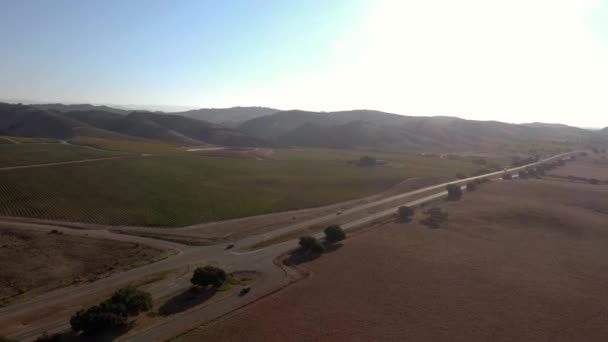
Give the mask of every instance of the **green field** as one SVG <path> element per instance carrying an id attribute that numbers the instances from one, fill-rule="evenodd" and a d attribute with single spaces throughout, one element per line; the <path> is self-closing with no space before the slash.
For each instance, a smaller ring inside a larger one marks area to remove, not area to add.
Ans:
<path id="1" fill-rule="evenodd" d="M 127 152 L 132 153 L 157 154 L 178 154 L 185 153 L 185 151 L 179 149 L 178 146 L 160 142 L 140 140 L 135 141 L 129 140 L 108 139 L 92 137 L 77 137 L 69 141 L 75 144 L 84 145 L 106 150 Z"/>
<path id="2" fill-rule="evenodd" d="M 436 158 L 428 158 L 416 156 L 384 155 L 392 158 L 386 166 L 360 167 L 349 164 L 344 160 L 366 154 L 375 154 L 327 150 L 320 152 L 315 150 L 305 158 L 290 156 L 293 151 L 277 152 L 276 156 L 284 160 L 261 160 L 229 159 L 183 156 L 157 156 L 122 159 L 30 169 L 2 171 L 0 179 L 0 215 L 46 218 L 94 223 L 163 226 L 178 226 L 285 210 L 318 206 L 360 197 L 380 192 L 409 177 L 453 176 L 458 172 L 470 172 L 476 168 L 473 164 Z"/>
<path id="3" fill-rule="evenodd" d="M 113 153 L 101 151 L 93 150 L 77 146 L 58 144 L 0 144 L 0 167 L 6 167 L 39 164 L 80 160 L 87 159 L 102 158 L 120 155 L 117 153 Z"/>

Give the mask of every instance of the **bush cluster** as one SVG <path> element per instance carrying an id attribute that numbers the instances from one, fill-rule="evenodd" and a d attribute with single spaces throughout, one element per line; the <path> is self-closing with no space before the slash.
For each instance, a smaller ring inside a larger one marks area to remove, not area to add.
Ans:
<path id="1" fill-rule="evenodd" d="M 191 283 L 197 286 L 206 287 L 210 285 L 214 287 L 220 287 L 226 281 L 227 277 L 226 272 L 222 269 L 218 267 L 212 266 L 207 266 L 203 267 L 197 267 L 195 270 L 191 279 Z"/>
<path id="2" fill-rule="evenodd" d="M 329 225 L 324 231 L 325 237 L 325 241 L 328 243 L 334 243 L 345 239 L 346 238 L 346 234 L 342 228 L 338 225 Z"/>
<path id="3" fill-rule="evenodd" d="M 410 221 L 415 212 L 413 208 L 406 206 L 402 206 L 398 208 L 398 216 L 401 221 L 408 222 Z"/>
<path id="4" fill-rule="evenodd" d="M 129 316 L 135 316 L 152 308 L 152 298 L 149 293 L 131 286 L 119 290 L 113 294 L 111 298 L 99 304 L 84 310 L 79 311 L 71 317 L 70 324 L 73 331 L 81 331 L 87 334 L 93 334 L 110 331 L 125 327 L 127 324 Z"/>
<path id="5" fill-rule="evenodd" d="M 323 245 L 317 238 L 310 236 L 302 236 L 304 237 L 300 237 L 299 242 L 300 248 L 302 252 L 307 253 L 313 253 L 315 254 L 322 253 L 325 249 Z"/>

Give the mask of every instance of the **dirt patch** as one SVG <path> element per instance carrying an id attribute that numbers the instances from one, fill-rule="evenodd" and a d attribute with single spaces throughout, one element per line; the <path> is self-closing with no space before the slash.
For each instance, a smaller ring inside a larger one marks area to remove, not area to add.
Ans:
<path id="1" fill-rule="evenodd" d="M 607 205 L 608 187 L 564 182 L 529 180 L 486 184 L 474 193 L 466 193 L 462 201 L 445 203 L 440 206 L 449 212 L 449 219 L 437 229 L 430 229 L 418 223 L 424 216 L 418 212 L 411 223 L 392 223 L 347 239 L 340 250 L 304 264 L 312 276 L 235 313 L 180 337 L 179 341 L 219 340 L 224 341 L 316 341 L 322 340 L 380 341 L 599 341 L 608 339 L 608 291 L 608 239 L 607 214 L 601 212 Z"/>
<path id="2" fill-rule="evenodd" d="M 148 263 L 165 257 L 168 252 L 134 243 L 107 240 L 75 236 L 55 231 L 51 232 L 33 231 L 0 226 L 0 306 L 57 288 L 80 282 L 92 281 L 110 274 Z"/>

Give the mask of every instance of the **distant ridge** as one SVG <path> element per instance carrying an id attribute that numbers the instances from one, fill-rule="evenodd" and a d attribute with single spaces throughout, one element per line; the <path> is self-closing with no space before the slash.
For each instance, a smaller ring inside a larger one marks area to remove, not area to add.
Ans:
<path id="1" fill-rule="evenodd" d="M 78 136 L 101 136 L 120 139 L 131 137 L 188 145 L 205 144 L 214 144 L 228 146 L 263 146 L 268 144 L 260 139 L 248 136 L 237 130 L 211 123 L 181 116 L 161 113 L 142 112 L 118 113 L 111 111 L 101 110 L 99 106 L 93 106 L 95 110 L 74 110 L 79 107 L 67 106 L 69 107 L 54 106 L 50 109 L 39 106 L 0 103 L 0 135 L 31 136 L 66 139 Z"/>
<path id="2" fill-rule="evenodd" d="M 517 145 L 521 146 L 538 144 L 565 149 L 575 146 L 608 145 L 608 127 L 598 132 L 560 124 L 534 123 L 514 124 L 492 121 L 475 121 L 446 116 L 425 117 L 400 115 L 371 110 L 357 110 L 333 112 L 316 112 L 296 110 L 282 111 L 264 107 L 237 107 L 222 109 L 201 109 L 172 113 L 141 111 L 127 111 L 106 106 L 50 104 L 25 105 L 0 103 L 0 135 L 35 136 L 65 139 L 75 136 L 93 136 L 114 139 L 141 139 L 154 140 L 184 145 L 211 144 L 226 146 L 266 146 L 334 148 L 367 148 L 403 151 L 469 151 Z"/>

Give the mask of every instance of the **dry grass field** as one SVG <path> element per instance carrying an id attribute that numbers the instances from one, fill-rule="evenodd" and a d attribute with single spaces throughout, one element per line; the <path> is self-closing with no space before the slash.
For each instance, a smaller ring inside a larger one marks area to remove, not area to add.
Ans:
<path id="1" fill-rule="evenodd" d="M 16 229 L 0 225 L 0 285 L 0 306 L 21 299 L 56 288 L 83 281 L 93 280 L 112 273 L 121 271 L 156 260 L 165 256 L 166 252 L 153 248 L 133 243 L 108 240 L 30 230 Z"/>
<path id="2" fill-rule="evenodd" d="M 485 184 L 473 193 L 466 193 L 462 201 L 440 204 L 449 214 L 449 221 L 436 230 L 420 225 L 421 213 L 410 223 L 392 223 L 356 235 L 347 240 L 343 247 L 303 266 L 312 276 L 231 315 L 181 336 L 178 341 L 339 341 L 608 341 L 608 234 L 608 187 L 549 180 L 518 180 Z"/>
<path id="3" fill-rule="evenodd" d="M 585 178 L 592 178 L 605 181 L 608 181 L 608 160 L 605 154 L 601 154 L 599 155 L 591 155 L 585 158 L 580 158 L 575 161 L 567 163 L 567 165 L 553 170 L 550 174 L 562 177 L 575 176 Z"/>

